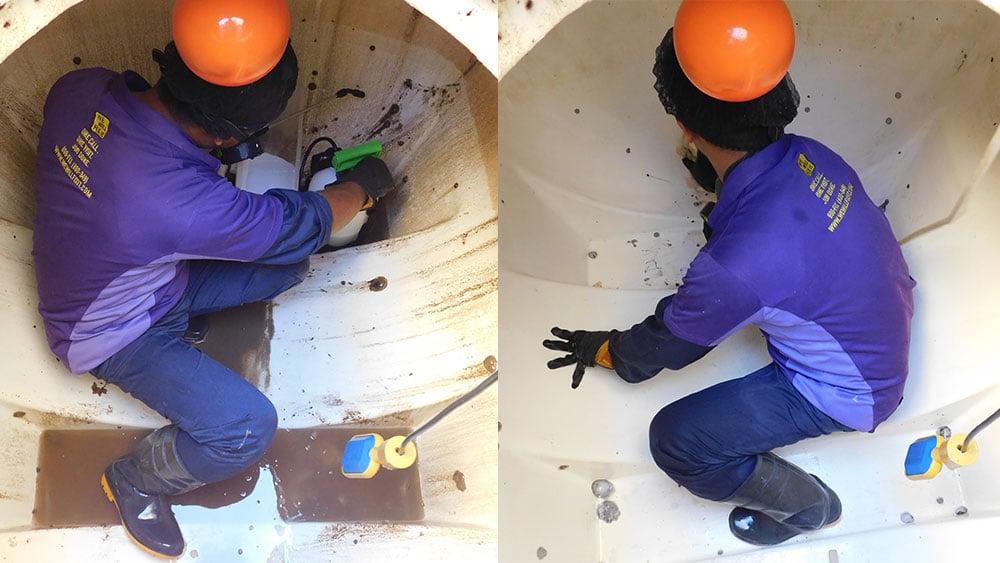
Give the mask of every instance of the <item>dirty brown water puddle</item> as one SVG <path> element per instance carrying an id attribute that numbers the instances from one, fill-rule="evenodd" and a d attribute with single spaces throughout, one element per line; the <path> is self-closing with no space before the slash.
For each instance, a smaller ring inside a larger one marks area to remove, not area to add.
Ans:
<path id="1" fill-rule="evenodd" d="M 183 527 L 186 521 L 248 525 L 252 531 L 254 523 L 274 523 L 276 528 L 294 522 L 421 521 L 424 515 L 419 479 L 419 462 L 405 470 L 380 470 L 373 479 L 347 479 L 339 470 L 344 447 L 352 436 L 375 431 L 386 437 L 408 434 L 412 429 L 388 423 L 365 426 L 358 424 L 277 430 L 273 444 L 258 463 L 235 477 L 173 498 L 175 514 Z M 102 472 L 111 462 L 130 451 L 151 429 L 105 429 L 52 429 L 42 432 L 36 480 L 36 492 L 33 520 L 37 528 L 118 525 L 119 521 L 115 507 L 105 497 L 99 482 Z M 270 338 L 274 334 L 270 303 L 255 303 L 210 314 L 208 338 L 198 347 L 264 391 L 269 387 Z"/>
<path id="2" fill-rule="evenodd" d="M 233 478 L 173 498 L 178 519 L 184 525 L 183 507 L 199 507 L 217 510 L 231 507 L 232 513 L 221 523 L 247 525 L 264 519 L 283 523 L 377 521 L 413 522 L 424 519 L 417 466 L 397 471 L 380 470 L 373 479 L 348 479 L 340 473 L 340 464 L 344 446 L 351 437 L 360 433 L 376 431 L 385 436 L 409 433 L 409 428 L 377 428 L 354 426 L 333 426 L 295 429 L 279 429 L 271 446 L 259 463 Z M 93 430 L 48 430 L 42 433 L 41 439 L 33 520 L 37 528 L 114 525 L 120 523 L 115 508 L 105 497 L 100 485 L 100 476 L 108 464 L 127 452 L 151 430 L 147 429 L 97 429 Z M 261 488 L 271 488 L 265 495 L 273 506 L 262 506 Z"/>

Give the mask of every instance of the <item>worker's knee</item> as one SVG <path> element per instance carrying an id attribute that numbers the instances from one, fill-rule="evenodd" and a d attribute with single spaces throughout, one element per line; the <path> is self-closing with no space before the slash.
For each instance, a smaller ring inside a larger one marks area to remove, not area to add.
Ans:
<path id="1" fill-rule="evenodd" d="M 654 460 L 661 469 L 674 478 L 681 476 L 713 462 L 716 452 L 711 451 L 712 446 L 703 439 L 703 434 L 691 424 L 691 418 L 685 415 L 683 407 L 675 403 L 662 408 L 650 423 L 649 432 L 650 451 Z"/>
<path id="2" fill-rule="evenodd" d="M 248 465 L 258 460 L 271 445 L 277 428 L 277 412 L 272 403 L 262 394 L 258 392 L 252 399 L 241 400 L 237 409 L 232 414 L 231 421 L 221 427 L 217 437 L 207 444 L 214 452 L 221 462 L 236 465 Z"/>

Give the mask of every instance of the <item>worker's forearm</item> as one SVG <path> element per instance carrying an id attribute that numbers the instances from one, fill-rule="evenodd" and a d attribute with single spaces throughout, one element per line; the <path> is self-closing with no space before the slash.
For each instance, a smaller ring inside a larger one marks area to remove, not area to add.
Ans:
<path id="1" fill-rule="evenodd" d="M 332 232 L 336 232 L 348 224 L 368 201 L 368 197 L 359 184 L 352 182 L 344 182 L 329 185 L 318 193 L 324 197 L 330 206 L 333 218 Z"/>
<path id="2" fill-rule="evenodd" d="M 702 357 L 712 350 L 714 346 L 703 346 L 683 339 L 673 334 L 663 321 L 664 310 L 674 296 L 670 295 L 660 301 L 653 315 L 626 331 L 613 334 L 610 340 L 609 350 L 615 371 L 622 379 L 631 383 L 637 383 L 653 377 L 664 369 L 679 370 Z"/>

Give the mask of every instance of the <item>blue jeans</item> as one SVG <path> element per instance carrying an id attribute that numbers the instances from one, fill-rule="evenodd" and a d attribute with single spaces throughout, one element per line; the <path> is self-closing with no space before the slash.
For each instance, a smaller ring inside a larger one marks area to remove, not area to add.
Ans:
<path id="1" fill-rule="evenodd" d="M 177 425 L 179 429 L 175 442 L 178 457 L 192 476 L 205 483 L 217 482 L 236 475 L 257 461 L 270 445 L 277 427 L 277 413 L 270 400 L 241 376 L 182 340 L 190 317 L 248 303 L 270 300 L 303 280 L 308 270 L 308 260 L 292 265 L 276 265 L 215 261 L 192 261 L 187 288 L 180 301 L 170 312 L 138 338 L 92 371 L 95 376 L 116 385 Z"/>
<path id="2" fill-rule="evenodd" d="M 650 450 L 656 464 L 674 480 L 697 496 L 711 500 L 724 500 L 730 497 L 749 477 L 755 467 L 757 455 L 804 439 L 852 429 L 839 423 L 817 409 L 802 396 L 773 363 L 744 377 L 723 382 L 683 398 L 663 408 L 650 423 Z"/>

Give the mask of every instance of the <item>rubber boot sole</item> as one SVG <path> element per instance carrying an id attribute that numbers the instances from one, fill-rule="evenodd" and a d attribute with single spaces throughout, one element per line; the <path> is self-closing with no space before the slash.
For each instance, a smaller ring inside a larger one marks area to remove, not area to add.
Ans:
<path id="1" fill-rule="evenodd" d="M 169 560 L 175 560 L 184 555 L 171 556 L 154 551 L 138 541 L 132 535 L 125 524 L 124 520 L 120 516 L 120 521 L 123 529 L 129 538 L 139 547 L 144 551 L 159 558 Z M 107 481 L 106 476 L 102 474 L 101 479 L 102 488 L 109 501 L 115 505 L 117 512 L 118 510 L 118 506 L 113 494 Z"/>

